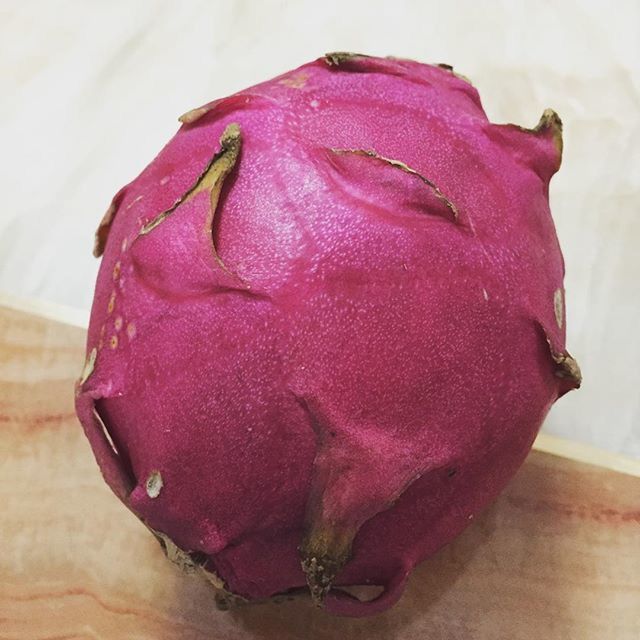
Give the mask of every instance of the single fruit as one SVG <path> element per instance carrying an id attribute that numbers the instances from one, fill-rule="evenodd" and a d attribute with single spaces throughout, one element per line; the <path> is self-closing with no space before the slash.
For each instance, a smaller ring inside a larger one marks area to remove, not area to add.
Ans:
<path id="1" fill-rule="evenodd" d="M 181 129 L 140 176 L 117 193 L 96 234 L 96 255 L 103 253 L 89 328 L 86 365 L 77 387 L 77 411 L 105 478 L 120 499 L 153 531 L 173 561 L 210 579 L 224 599 L 260 600 L 309 588 L 315 602 L 338 614 L 358 616 L 379 612 L 396 602 L 413 566 L 456 536 L 503 487 L 522 463 L 552 402 L 581 381 L 578 366 L 565 349 L 564 266 L 548 205 L 548 182 L 561 163 L 561 120 L 548 109 L 534 129 L 488 123 L 475 88 L 446 65 L 430 66 L 408 60 L 337 53 L 183 115 Z M 367 602 L 339 587 L 376 584 L 382 591 Z"/>

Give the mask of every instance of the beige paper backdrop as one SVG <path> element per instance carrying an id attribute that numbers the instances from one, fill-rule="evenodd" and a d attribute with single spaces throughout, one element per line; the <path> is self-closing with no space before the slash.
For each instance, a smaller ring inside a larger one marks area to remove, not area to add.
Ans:
<path id="1" fill-rule="evenodd" d="M 428 62 L 448 62 L 475 82 L 491 120 L 533 126 L 546 106 L 557 110 L 565 123 L 564 165 L 551 184 L 552 207 L 567 266 L 568 346 L 583 367 L 583 390 L 568 395 L 554 407 L 543 429 L 640 458 L 640 357 L 638 281 L 640 270 L 640 3 L 573 1 L 432 2 L 423 0 L 294 2 L 223 0 L 164 2 L 157 0 L 88 0 L 48 1 L 4 0 L 0 2 L 0 189 L 0 292 L 68 305 L 88 312 L 97 265 L 91 254 L 93 230 L 114 192 L 143 168 L 176 129 L 178 115 L 188 109 L 291 68 L 331 50 L 344 50 L 409 57 Z"/>

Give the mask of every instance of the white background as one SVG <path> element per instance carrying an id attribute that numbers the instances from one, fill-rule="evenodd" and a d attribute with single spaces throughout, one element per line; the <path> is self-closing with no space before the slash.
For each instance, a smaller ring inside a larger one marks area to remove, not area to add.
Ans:
<path id="1" fill-rule="evenodd" d="M 427 62 L 447 62 L 474 81 L 491 121 L 535 125 L 545 106 L 556 108 L 565 123 L 565 151 L 562 170 L 552 181 L 551 203 L 567 266 L 568 346 L 584 370 L 584 388 L 563 398 L 553 409 L 544 430 L 640 458 L 640 304 L 637 293 L 640 274 L 640 3 L 571 1 L 434 2 L 422 0 L 328 0 L 304 2 L 229 0 L 178 1 L 140 0 L 80 0 L 56 1 L 0 0 L 0 292 L 73 306 L 88 314 L 97 265 L 91 254 L 93 232 L 112 195 L 142 169 L 177 128 L 177 116 L 188 109 L 261 81 L 335 49 L 407 57 Z"/>

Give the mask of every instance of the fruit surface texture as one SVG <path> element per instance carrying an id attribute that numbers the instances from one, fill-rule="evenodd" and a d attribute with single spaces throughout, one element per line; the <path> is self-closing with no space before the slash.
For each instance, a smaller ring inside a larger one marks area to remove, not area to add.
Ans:
<path id="1" fill-rule="evenodd" d="M 524 460 L 549 409 L 558 397 L 580 384 L 580 369 L 565 348 L 564 265 L 549 207 L 549 181 L 561 164 L 561 119 L 548 109 L 534 128 L 489 123 L 475 88 L 446 65 L 432 66 L 404 59 L 333 53 L 266 82 L 183 114 L 179 131 L 141 174 L 116 194 L 97 231 L 94 253 L 102 257 L 87 340 L 87 359 L 76 389 L 76 409 L 107 483 L 156 536 L 171 560 L 213 583 L 220 603 L 261 600 L 303 592 L 332 614 L 360 616 L 381 612 L 398 600 L 413 566 L 454 538 L 499 493 Z M 359 597 L 352 588 L 365 585 L 369 595 Z"/>

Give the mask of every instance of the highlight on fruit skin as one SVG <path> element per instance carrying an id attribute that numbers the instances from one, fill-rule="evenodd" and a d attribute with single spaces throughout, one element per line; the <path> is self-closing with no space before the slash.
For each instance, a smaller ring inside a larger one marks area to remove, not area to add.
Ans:
<path id="1" fill-rule="evenodd" d="M 179 131 L 141 174 L 116 194 L 96 233 L 95 254 L 102 257 L 87 340 L 87 361 L 76 387 L 77 412 L 107 483 L 154 534 L 169 558 L 187 572 L 200 575 L 214 585 L 219 606 L 310 594 L 314 603 L 338 615 L 363 616 L 380 612 L 397 602 L 413 567 L 459 534 L 518 470 L 554 400 L 580 385 L 580 370 L 565 346 L 564 266 L 548 204 L 548 186 L 562 159 L 561 121 L 550 109 L 532 129 L 488 122 L 475 87 L 449 67 L 339 52 L 328 55 L 268 81 L 183 114 Z"/>

